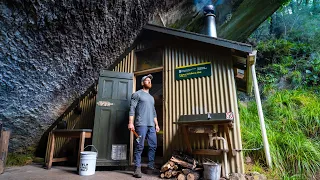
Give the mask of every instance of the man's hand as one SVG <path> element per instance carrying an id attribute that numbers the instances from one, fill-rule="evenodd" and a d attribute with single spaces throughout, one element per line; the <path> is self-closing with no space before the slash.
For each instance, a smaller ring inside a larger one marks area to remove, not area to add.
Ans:
<path id="1" fill-rule="evenodd" d="M 159 132 L 160 130 L 160 128 L 157 124 L 156 126 L 156 132 Z"/>
<path id="2" fill-rule="evenodd" d="M 135 128 L 133 124 L 134 123 L 129 123 L 128 125 L 128 129 L 131 131 L 136 129 Z"/>

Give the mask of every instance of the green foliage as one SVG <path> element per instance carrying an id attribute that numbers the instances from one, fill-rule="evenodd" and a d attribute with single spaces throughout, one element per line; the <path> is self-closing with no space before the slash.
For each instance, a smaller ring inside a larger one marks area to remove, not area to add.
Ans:
<path id="1" fill-rule="evenodd" d="M 257 67 L 257 74 L 262 96 L 265 100 L 263 103 L 263 108 L 274 168 L 268 171 L 276 174 L 283 179 L 315 179 L 314 175 L 320 172 L 320 112 L 320 17 L 318 5 L 312 1 L 298 1 L 294 0 L 290 2 L 288 0 L 285 5 L 261 25 L 256 32 L 251 35 L 250 41 L 257 42 L 256 50 L 258 50 Z M 261 134 L 255 102 L 249 102 L 247 106 L 241 106 L 240 109 L 243 143 L 244 148 L 250 148 L 262 146 Z M 254 165 L 263 167 L 263 164 L 266 164 L 264 152 L 260 151 L 244 152 L 259 162 Z"/>
<path id="2" fill-rule="evenodd" d="M 320 146 L 318 133 L 320 130 L 320 96 L 309 90 L 284 90 L 270 94 L 269 98 L 263 103 L 267 132 L 274 169 L 284 179 L 309 179 L 320 170 Z M 247 107 L 240 105 L 241 126 L 243 141 L 243 148 L 249 148 L 258 147 L 262 145 L 262 141 L 257 110 L 255 102 L 252 101 L 248 103 Z M 245 153 L 261 163 L 265 163 L 263 150 L 246 152 Z"/>
<path id="3" fill-rule="evenodd" d="M 294 86 L 297 87 L 302 84 L 303 79 L 302 75 L 300 71 L 294 71 L 290 73 L 288 79 L 291 83 L 292 84 L 296 85 Z"/>
<path id="4" fill-rule="evenodd" d="M 29 147 L 25 150 L 21 150 L 16 152 L 10 153 L 8 153 L 7 159 L 6 166 L 23 166 L 32 162 L 34 161 L 32 160 L 36 158 L 34 156 L 35 148 L 33 147 Z"/>
<path id="5" fill-rule="evenodd" d="M 306 75 L 306 83 L 309 85 L 320 85 L 320 59 L 316 59 L 312 61 L 311 61 L 308 63 L 305 71 Z"/>
<path id="6" fill-rule="evenodd" d="M 266 65 L 276 63 L 280 63 L 282 59 L 288 60 L 289 57 L 296 58 L 304 58 L 310 56 L 311 50 L 310 46 L 307 45 L 303 43 L 296 43 L 283 39 L 270 39 L 272 40 L 263 41 L 259 42 L 256 48 L 257 48 L 261 58 L 260 61 L 264 61 L 262 63 Z"/>
<path id="7" fill-rule="evenodd" d="M 259 51 L 259 56 L 258 63 L 259 67 L 258 72 L 258 78 L 259 82 L 266 86 L 271 84 L 278 83 L 282 76 L 286 78 L 293 88 L 316 86 L 320 85 L 320 55 L 310 46 L 303 43 L 296 43 L 288 41 L 284 39 L 273 39 L 271 40 L 263 41 L 259 42 L 257 48 Z"/>

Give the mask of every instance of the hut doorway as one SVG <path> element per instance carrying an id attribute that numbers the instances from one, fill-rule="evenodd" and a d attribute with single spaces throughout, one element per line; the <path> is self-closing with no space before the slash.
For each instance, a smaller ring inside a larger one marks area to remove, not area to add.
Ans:
<path id="1" fill-rule="evenodd" d="M 157 133 L 157 141 L 156 160 L 155 164 L 162 164 L 163 152 L 163 75 L 162 71 L 158 72 L 149 72 L 145 74 L 142 74 L 136 75 L 136 86 L 135 91 L 142 89 L 141 80 L 142 77 L 149 74 L 152 74 L 153 78 L 152 83 L 152 87 L 149 92 L 154 98 L 155 102 L 155 108 L 156 110 L 158 123 L 160 128 L 160 132 Z M 148 162 L 148 144 L 146 140 L 145 142 L 145 146 L 142 155 L 142 163 Z"/>

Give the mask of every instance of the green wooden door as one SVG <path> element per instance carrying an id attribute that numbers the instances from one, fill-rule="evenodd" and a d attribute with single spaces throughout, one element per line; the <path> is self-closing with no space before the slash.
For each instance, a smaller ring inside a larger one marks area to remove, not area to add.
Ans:
<path id="1" fill-rule="evenodd" d="M 93 133 L 93 144 L 98 150 L 97 166 L 124 166 L 128 165 L 129 161 L 130 133 L 128 129 L 127 130 L 129 105 L 133 87 L 133 74 L 116 72 L 104 70 L 100 74 L 99 81 L 94 124 Z"/>

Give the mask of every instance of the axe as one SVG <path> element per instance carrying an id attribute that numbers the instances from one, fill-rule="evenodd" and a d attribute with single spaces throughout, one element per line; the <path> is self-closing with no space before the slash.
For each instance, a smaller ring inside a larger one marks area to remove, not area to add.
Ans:
<path id="1" fill-rule="evenodd" d="M 141 136 L 138 135 L 135 130 L 132 130 L 132 131 L 136 137 L 137 144 L 138 142 L 139 144 Z"/>

